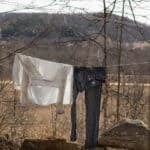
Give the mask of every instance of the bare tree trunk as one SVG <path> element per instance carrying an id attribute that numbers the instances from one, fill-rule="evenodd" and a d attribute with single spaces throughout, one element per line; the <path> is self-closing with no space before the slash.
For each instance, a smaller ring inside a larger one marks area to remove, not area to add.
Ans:
<path id="1" fill-rule="evenodd" d="M 123 26 L 124 16 L 124 12 L 125 0 L 123 0 L 122 5 L 122 14 L 120 26 L 120 33 L 119 40 L 118 55 L 118 80 L 117 95 L 117 116 L 116 114 L 117 118 L 117 121 L 121 120 L 120 119 L 120 114 L 119 116 L 120 110 L 120 89 L 121 75 L 121 62 L 122 48 L 122 42 L 123 38 L 122 40 L 123 30 Z"/>
<path id="2" fill-rule="evenodd" d="M 107 74 L 107 19 L 106 21 L 107 17 L 106 6 L 106 2 L 107 1 L 103 0 L 104 14 L 104 27 L 103 31 L 104 35 L 103 34 L 104 38 L 104 65 L 106 69 L 106 85 L 105 83 L 106 87 L 105 85 L 105 90 L 106 94 L 105 92 L 104 104 L 103 102 L 104 108 L 104 128 L 108 127 L 107 126 L 107 109 L 108 95 L 108 89 Z"/>

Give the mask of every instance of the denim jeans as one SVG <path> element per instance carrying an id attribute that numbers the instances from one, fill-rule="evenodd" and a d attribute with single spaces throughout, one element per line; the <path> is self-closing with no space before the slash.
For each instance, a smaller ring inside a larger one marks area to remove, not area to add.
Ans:
<path id="1" fill-rule="evenodd" d="M 85 91 L 85 97 L 86 115 L 86 131 L 85 148 L 94 148 L 98 143 L 98 136 L 99 126 L 100 108 L 100 104 L 101 94 L 102 84 L 105 80 L 105 71 L 103 67 L 95 67 L 91 68 L 83 67 L 74 67 L 74 74 L 73 93 L 73 101 L 71 109 L 71 124 L 72 122 L 71 134 L 70 139 L 71 137 L 71 141 L 76 141 L 77 137 L 76 132 L 76 99 L 79 92 Z"/>

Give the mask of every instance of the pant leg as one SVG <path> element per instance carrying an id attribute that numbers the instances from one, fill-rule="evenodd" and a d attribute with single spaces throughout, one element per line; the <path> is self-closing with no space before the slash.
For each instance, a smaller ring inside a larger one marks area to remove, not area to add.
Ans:
<path id="1" fill-rule="evenodd" d="M 94 137 L 93 142 L 95 147 L 98 143 L 99 129 L 99 124 L 100 116 L 100 112 L 101 98 L 102 86 L 102 82 L 99 87 L 98 86 L 97 91 L 94 91 L 97 93 L 94 93 L 98 96 L 96 96 L 97 100 L 97 106 L 96 111 L 97 115 L 96 113 L 96 117 L 95 124 L 96 122 L 95 127 Z"/>
<path id="2" fill-rule="evenodd" d="M 76 85 L 76 81 L 74 79 L 73 90 L 73 102 L 71 108 L 71 131 L 70 140 L 72 141 L 76 141 L 77 137 L 76 130 L 76 99 L 79 91 L 78 90 Z"/>
<path id="3" fill-rule="evenodd" d="M 100 92 L 101 87 L 99 86 L 94 86 L 92 87 L 88 87 L 85 91 L 85 96 L 86 112 L 86 133 L 85 148 L 94 148 L 98 143 L 98 138 L 99 124 L 100 108 L 100 102 L 101 90 Z"/>
<path id="4" fill-rule="evenodd" d="M 71 135 L 70 137 L 71 141 L 76 141 L 77 137 L 76 130 L 76 118 L 77 120 L 76 115 L 76 100 L 78 93 L 84 91 L 85 87 L 86 79 L 86 73 L 83 67 L 74 67 L 74 76 L 73 91 L 73 101 L 71 109 L 71 126 L 72 124 L 71 129 Z"/>

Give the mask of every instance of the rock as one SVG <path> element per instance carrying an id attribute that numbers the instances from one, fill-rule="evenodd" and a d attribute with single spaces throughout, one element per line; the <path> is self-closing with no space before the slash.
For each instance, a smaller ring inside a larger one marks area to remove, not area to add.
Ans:
<path id="1" fill-rule="evenodd" d="M 150 150 L 150 130 L 142 121 L 138 120 L 125 119 L 117 123 L 111 128 L 105 131 L 101 136 L 99 140 L 99 144 L 105 146 L 107 146 L 119 148 L 126 148 L 136 150 Z"/>
<path id="2" fill-rule="evenodd" d="M 65 139 L 59 139 L 52 138 L 48 139 L 25 139 L 21 147 L 21 150 L 81 150 L 83 149 L 82 146 L 79 145 L 75 143 L 67 143 Z"/>

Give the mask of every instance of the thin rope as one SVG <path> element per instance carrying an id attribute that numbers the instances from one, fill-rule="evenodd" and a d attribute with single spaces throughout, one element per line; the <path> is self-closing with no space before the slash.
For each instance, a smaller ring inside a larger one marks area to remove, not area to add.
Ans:
<path id="1" fill-rule="evenodd" d="M 141 63 L 134 63 L 126 64 L 114 65 L 109 65 L 105 67 L 107 68 L 116 67 L 120 66 L 124 66 L 137 65 L 150 64 L 150 62 L 148 61 Z"/>
<path id="2" fill-rule="evenodd" d="M 145 62 L 141 63 L 136 63 L 126 64 L 114 65 L 108 66 L 110 65 L 106 66 L 107 68 L 112 67 L 125 66 L 136 65 L 149 64 L 150 64 L 150 62 Z"/>

